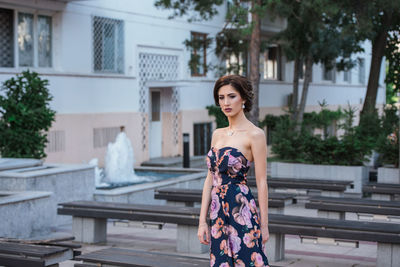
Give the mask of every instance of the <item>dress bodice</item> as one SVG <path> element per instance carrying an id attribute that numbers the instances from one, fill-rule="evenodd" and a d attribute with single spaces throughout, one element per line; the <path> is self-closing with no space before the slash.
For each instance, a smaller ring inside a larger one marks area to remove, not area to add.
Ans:
<path id="1" fill-rule="evenodd" d="M 217 186 L 225 184 L 247 184 L 247 173 L 250 167 L 251 162 L 237 149 L 233 147 L 226 146 L 219 149 L 212 147 L 207 155 L 207 165 L 212 175 L 213 181 L 213 186 Z"/>

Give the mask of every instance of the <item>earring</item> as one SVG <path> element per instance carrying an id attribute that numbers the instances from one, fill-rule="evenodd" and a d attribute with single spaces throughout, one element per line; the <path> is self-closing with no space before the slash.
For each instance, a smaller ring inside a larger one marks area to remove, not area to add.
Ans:
<path id="1" fill-rule="evenodd" d="M 245 104 L 243 102 L 242 107 L 243 110 L 245 108 Z"/>

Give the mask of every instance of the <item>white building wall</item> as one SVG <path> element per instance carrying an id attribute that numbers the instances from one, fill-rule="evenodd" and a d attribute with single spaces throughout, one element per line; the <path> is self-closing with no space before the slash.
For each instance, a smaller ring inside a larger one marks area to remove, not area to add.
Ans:
<path id="1" fill-rule="evenodd" d="M 66 151 L 48 153 L 48 161 L 78 162 L 87 161 L 92 157 L 104 158 L 105 148 L 93 148 L 93 128 L 124 126 L 134 145 L 135 157 L 138 164 L 148 158 L 148 152 L 141 149 L 141 128 L 139 84 L 139 53 L 150 53 L 179 56 L 178 80 L 173 82 L 149 81 L 147 87 L 176 87 L 179 91 L 180 133 L 187 132 L 193 133 L 193 123 L 213 121 L 207 114 L 205 106 L 214 104 L 212 89 L 216 78 L 214 73 L 208 72 L 207 77 L 191 77 L 188 65 L 190 54 L 184 46 L 183 41 L 190 38 L 190 31 L 207 33 L 212 37 L 223 27 L 225 7 L 220 9 L 221 14 L 211 21 L 190 23 L 185 18 L 167 19 L 173 12 L 158 9 L 153 6 L 153 1 L 125 0 L 115 0 L 73 1 L 66 4 L 62 2 L 45 0 L 3 0 L 0 4 L 0 8 L 6 8 L 33 13 L 37 12 L 51 15 L 53 20 L 53 67 L 48 69 L 30 68 L 38 72 L 50 82 L 50 92 L 55 97 L 51 105 L 57 112 L 58 116 L 52 130 L 66 131 Z M 124 20 L 124 74 L 97 73 L 93 71 L 92 16 L 99 16 Z M 358 68 L 352 69 L 352 80 L 350 84 L 343 81 L 343 73 L 337 73 L 335 82 L 322 81 L 322 70 L 320 65 L 313 65 L 313 79 L 307 99 L 308 108 L 318 107 L 318 103 L 325 99 L 332 106 L 352 104 L 359 105 L 365 95 L 370 63 L 371 53 L 370 45 L 366 43 L 366 52 L 360 56 L 365 57 L 366 81 L 363 85 L 358 83 Z M 287 95 L 292 92 L 293 62 L 283 64 L 283 81 L 262 81 L 260 85 L 260 105 L 262 117 L 266 112 L 280 112 L 287 103 Z M 0 68 L 0 83 L 23 69 L 17 68 Z M 379 91 L 377 103 L 384 103 L 385 90 L 383 86 Z M 207 61 L 216 63 L 216 59 L 211 48 L 207 51 Z M 274 22 L 271 27 L 271 32 L 275 32 L 279 25 Z M 181 147 L 172 149 L 174 154 L 181 154 Z M 382 66 L 381 85 L 384 78 L 384 66 Z M 169 140 L 171 136 L 164 136 Z"/>

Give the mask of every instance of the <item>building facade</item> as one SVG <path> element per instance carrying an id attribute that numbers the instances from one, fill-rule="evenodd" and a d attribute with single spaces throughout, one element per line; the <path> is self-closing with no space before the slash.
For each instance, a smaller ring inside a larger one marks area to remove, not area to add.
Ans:
<path id="1" fill-rule="evenodd" d="M 209 148 L 211 133 L 215 126 L 205 107 L 213 103 L 212 88 L 217 77 L 215 73 L 200 66 L 193 70 L 187 66 L 193 52 L 202 62 L 209 63 L 218 61 L 213 52 L 213 45 L 188 52 L 184 44 L 185 39 L 205 40 L 207 36 L 213 36 L 223 28 L 226 6 L 222 6 L 218 15 L 212 21 L 188 23 L 186 18 L 167 19 L 172 11 L 161 10 L 154 7 L 153 1 L 125 0 L 108 1 L 104 0 L 81 1 L 75 0 L 0 0 L 0 83 L 27 68 L 35 71 L 48 80 L 50 91 L 54 98 L 50 106 L 57 111 L 56 119 L 49 133 L 49 143 L 46 150 L 48 162 L 82 163 L 96 157 L 103 162 L 107 145 L 122 129 L 126 132 L 132 143 L 137 165 L 150 158 L 182 155 L 182 133 L 190 133 L 191 155 L 204 155 Z M 325 99 L 331 109 L 348 104 L 361 107 L 365 92 L 371 57 L 369 44 L 365 43 L 366 53 L 353 56 L 360 58 L 360 65 L 348 72 L 326 71 L 323 66 L 314 65 L 306 111 L 319 109 L 319 103 Z M 286 60 L 278 45 L 272 45 L 261 55 L 260 119 L 269 113 L 281 114 L 287 105 L 292 89 L 293 63 Z M 262 29 L 265 39 L 286 26 L 284 20 L 269 21 L 267 17 L 263 22 Z M 384 71 L 382 71 L 378 103 L 384 103 L 385 96 L 384 83 Z"/>

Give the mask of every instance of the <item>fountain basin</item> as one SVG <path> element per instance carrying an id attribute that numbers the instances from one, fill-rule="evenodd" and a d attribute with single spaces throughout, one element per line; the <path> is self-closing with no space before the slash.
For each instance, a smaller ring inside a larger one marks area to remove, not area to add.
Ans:
<path id="1" fill-rule="evenodd" d="M 167 204 L 165 200 L 154 199 L 154 191 L 159 188 L 170 187 L 175 188 L 202 189 L 207 173 L 204 169 L 190 169 L 176 168 L 154 167 L 139 167 L 134 169 L 136 174 L 142 171 L 147 172 L 172 173 L 179 175 L 174 177 L 164 179 L 156 181 L 121 187 L 110 189 L 96 189 L 94 193 L 94 200 L 106 202 L 116 202 L 138 204 L 153 204 L 162 205 Z"/>
<path id="2" fill-rule="evenodd" d="M 71 223 L 72 219 L 65 216 L 57 216 L 57 207 L 58 203 L 78 200 L 93 200 L 93 194 L 95 189 L 94 172 L 94 167 L 90 165 L 50 164 L 44 164 L 40 166 L 30 166 L 23 168 L 5 170 L 0 172 L 0 190 L 5 191 L 43 191 L 53 193 L 50 197 L 50 204 L 44 204 L 43 209 L 46 213 L 46 219 L 49 226 L 56 226 Z M 25 213 L 25 217 L 30 216 L 34 218 L 39 217 L 33 212 Z M 14 213 L 15 217 L 21 215 Z"/>
<path id="3" fill-rule="evenodd" d="M 1 216 L 0 225 L 0 237 L 13 238 L 28 238 L 36 236 L 49 234 L 52 226 L 49 222 L 52 218 L 52 214 L 49 212 L 53 207 L 51 199 L 52 195 L 52 192 L 29 191 L 0 191 L 0 212 Z"/>

